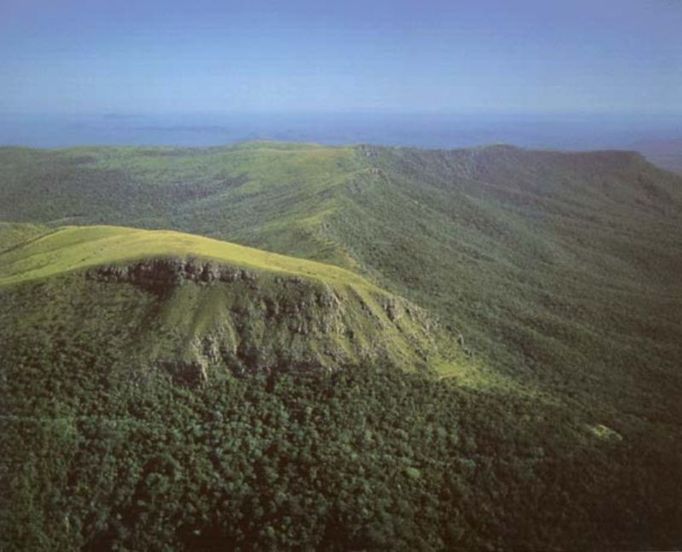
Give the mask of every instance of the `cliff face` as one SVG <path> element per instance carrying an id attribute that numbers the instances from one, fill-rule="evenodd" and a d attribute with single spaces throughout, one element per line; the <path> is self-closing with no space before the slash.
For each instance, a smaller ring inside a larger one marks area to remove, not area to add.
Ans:
<path id="1" fill-rule="evenodd" d="M 96 345 L 95 349 L 129 367 L 157 367 L 167 372 L 179 383 L 194 385 L 219 374 L 292 370 L 335 369 L 365 360 L 383 362 L 411 369 L 425 365 L 436 350 L 428 317 L 412 304 L 381 289 L 359 275 L 337 267 L 186 234 L 102 226 L 62 228 L 0 254 L 0 293 L 7 308 L 0 321 L 5 328 L 41 333 L 50 344 L 71 343 L 76 336 Z M 0 331 L 0 339 L 12 339 L 12 332 Z"/>
<path id="2" fill-rule="evenodd" d="M 165 370 L 180 383 L 194 385 L 226 370 L 234 373 L 324 369 L 329 370 L 362 360 L 382 361 L 410 368 L 424 365 L 429 355 L 435 352 L 432 324 L 421 310 L 403 299 L 377 289 L 362 289 L 352 285 L 332 285 L 326 282 L 281 274 L 260 272 L 213 262 L 194 259 L 165 258 L 139 261 L 125 265 L 100 266 L 87 270 L 84 275 L 88 285 L 98 287 L 105 310 L 105 297 L 123 288 L 133 288 L 147 298 L 146 323 L 136 347 L 138 354 Z"/>
<path id="3" fill-rule="evenodd" d="M 245 269 L 232 267 L 209 261 L 174 259 L 150 259 L 126 265 L 108 265 L 96 267 L 87 271 L 86 276 L 91 279 L 109 283 L 130 283 L 152 293 L 161 294 L 186 283 L 204 284 L 218 282 L 235 282 L 240 281 L 255 282 L 256 274 Z"/>
<path id="4" fill-rule="evenodd" d="M 229 282 L 240 280 L 255 280 L 255 273 L 241 268 L 237 268 L 219 264 L 211 261 L 203 261 L 196 259 L 184 259 L 162 258 L 146 260 L 127 265 L 114 265 L 97 267 L 87 272 L 88 277 L 103 281 L 111 281 L 128 282 L 152 289 L 156 287 L 164 287 L 168 285 L 181 284 L 186 281 L 198 283 L 207 283 L 216 281 Z"/>

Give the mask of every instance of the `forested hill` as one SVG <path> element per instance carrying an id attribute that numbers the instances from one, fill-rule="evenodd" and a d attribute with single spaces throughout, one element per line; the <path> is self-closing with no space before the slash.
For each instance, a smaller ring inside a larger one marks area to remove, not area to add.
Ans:
<path id="1" fill-rule="evenodd" d="M 181 230 L 350 268 L 430 310 L 455 332 L 462 333 L 468 345 L 508 374 L 536 383 L 587 394 L 586 400 L 635 401 L 643 394 L 658 395 L 658 371 L 675 372 L 682 345 L 679 317 L 682 263 L 682 177 L 661 171 L 633 152 L 571 152 L 531 151 L 503 145 L 461 150 L 423 150 L 409 148 L 339 147 L 259 142 L 230 147 L 199 149 L 155 148 L 83 148 L 63 150 L 0 149 L 0 220 L 49 225 L 102 223 Z M 611 381 L 614 369 L 624 376 Z"/>
<path id="2" fill-rule="evenodd" d="M 222 148 L 81 148 L 64 150 L 0 149 L 0 532 L 1 550 L 473 550 L 604 550 L 674 548 L 682 544 L 682 317 L 682 178 L 658 169 L 635 153 L 530 151 L 504 146 L 444 151 L 362 146 L 340 147 L 276 143 L 251 143 Z"/>

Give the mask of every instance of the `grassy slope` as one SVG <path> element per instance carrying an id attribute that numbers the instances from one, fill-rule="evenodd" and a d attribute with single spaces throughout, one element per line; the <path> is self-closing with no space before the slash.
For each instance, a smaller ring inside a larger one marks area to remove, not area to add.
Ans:
<path id="1" fill-rule="evenodd" d="M 245 145 L 232 148 L 193 149 L 84 148 L 50 151 L 0 148 L 0 180 L 2 184 L 1 221 L 43 221 L 58 225 L 103 223 L 152 228 L 170 228 L 238 242 L 304 257 L 329 260 L 350 266 L 352 262 L 318 230 L 323 214 L 334 207 L 333 190 L 344 183 L 348 175 L 359 169 L 352 149 L 263 143 Z M 42 201 L 27 201 L 32 194 Z"/>
<path id="2" fill-rule="evenodd" d="M 359 276 L 338 267 L 267 252 L 207 238 L 170 231 L 153 231 L 109 226 L 63 227 L 0 253 L 0 289 L 7 288 L 4 300 L 10 306 L 4 323 L 19 334 L 42 326 L 47 333 L 55 313 L 77 333 L 79 326 L 100 324 L 97 320 L 104 317 L 113 330 L 123 331 L 131 317 L 141 324 L 124 349 L 138 361 L 198 363 L 221 370 L 236 365 L 245 370 L 270 369 L 283 365 L 300 366 L 347 364 L 363 358 L 383 358 L 408 369 L 424 365 L 426 358 L 437 353 L 433 336 L 429 334 L 429 321 L 416 307 L 380 289 Z M 142 262 L 150 266 L 154 259 L 189 262 L 202 267 L 207 262 L 248 272 L 249 278 L 206 284 L 179 285 L 152 274 L 155 284 L 147 284 L 137 277 L 112 286 L 109 279 L 83 278 L 82 272 L 98 267 L 133 266 Z M 37 284 L 51 301 L 32 303 L 29 297 Z M 463 367 L 450 357 L 440 357 L 436 366 Z M 18 284 L 29 284 L 25 291 L 14 292 Z M 82 297 L 88 297 L 89 305 L 83 303 Z M 126 304 L 127 314 L 119 308 Z"/>
<path id="3" fill-rule="evenodd" d="M 257 143 L 228 148 L 194 149 L 150 148 L 89 148 L 43 151 L 6 148 L 0 152 L 1 190 L 0 219 L 49 223 L 111 223 L 184 230 L 351 268 L 430 310 L 465 337 L 466 343 L 504 372 L 529 383 L 545 385 L 565 398 L 578 394 L 585 405 L 603 402 L 624 405 L 660 404 L 661 383 L 679 389 L 676 369 L 682 335 L 678 313 L 682 302 L 678 276 L 682 255 L 680 178 L 656 169 L 635 154 L 612 152 L 564 154 L 497 147 L 452 151 L 429 151 L 401 148 L 328 148 L 304 145 Z M 34 202 L 35 193 L 44 193 L 44 201 Z"/>
<path id="4" fill-rule="evenodd" d="M 345 475 L 322 485 L 301 475 L 281 477 L 290 500 L 315 496 L 325 485 L 362 499 L 350 514 L 374 520 L 367 542 L 414 549 L 414 543 L 376 534 L 373 528 L 404 527 L 414 517 L 407 505 L 438 500 L 428 510 L 453 516 L 452 534 L 442 536 L 443 519 L 422 520 L 405 530 L 413 536 L 426 527 L 432 547 L 440 539 L 470 550 L 534 543 L 538 549 L 579 549 L 603 540 L 603 548 L 643 548 L 679 542 L 679 498 L 675 482 L 680 481 L 680 322 L 680 181 L 628 154 L 556 154 L 497 148 L 453 152 L 256 144 L 205 150 L 147 149 L 84 149 L 47 152 L 9 149 L 0 151 L 0 219 L 53 225 L 111 223 L 188 230 L 354 268 L 381 286 L 411 298 L 459 331 L 497 370 L 525 383 L 550 389 L 552 401 L 490 386 L 474 390 L 397 377 L 394 383 L 351 380 L 331 386 L 342 398 L 311 391 L 311 407 L 322 402 L 334 412 L 333 419 L 321 418 L 313 451 L 329 443 L 332 460 L 311 462 Z M 5 336 L 6 404 L 37 418 L 13 419 L 12 435 L 25 435 L 30 447 L 44 434 L 43 450 L 60 450 L 71 459 L 63 465 L 6 446 L 17 458 L 17 516 L 32 516 L 28 537 L 44 534 L 92 542 L 118 523 L 118 542 L 171 537 L 176 511 L 163 520 L 154 517 L 165 508 L 190 502 L 226 524 L 226 535 L 240 534 L 247 524 L 230 525 L 228 512 L 267 522 L 298 515 L 286 502 L 274 515 L 267 509 L 280 500 L 261 487 L 266 459 L 281 461 L 276 450 L 301 450 L 298 437 L 312 422 L 288 432 L 282 419 L 299 420 L 301 405 L 296 398 L 280 417 L 269 415 L 271 391 L 234 403 L 222 398 L 239 387 L 207 388 L 207 401 L 141 377 L 128 383 L 130 370 L 106 372 L 112 361 L 120 368 L 129 356 L 130 337 L 143 336 L 146 323 L 159 317 L 172 325 L 187 323 L 186 311 L 205 311 L 216 303 L 213 290 L 184 286 L 174 306 L 165 311 L 150 295 L 127 287 L 99 313 L 88 312 L 103 298 L 99 283 L 73 287 L 72 276 L 5 288 L 2 327 L 19 329 Z M 165 467 L 155 468 L 156 448 L 155 441 L 184 473 L 178 496 L 161 489 L 152 505 L 136 502 L 149 477 L 164 477 Z M 249 451 L 238 472 L 253 475 L 253 495 L 240 494 L 211 459 L 217 444 L 225 449 L 223 460 L 230 466 L 236 449 Z M 437 448 L 434 412 L 447 431 L 458 427 L 462 434 L 450 450 Z M 245 430 L 250 440 L 235 446 L 239 431 L 205 423 L 217 403 L 231 425 Z M 397 461 L 421 470 L 424 479 L 404 481 L 385 469 Z M 336 514 L 333 508 L 312 516 L 304 515 L 320 534 Z M 52 497 L 83 527 L 52 518 Z M 102 491 L 93 505 L 90 491 L 68 486 L 82 477 Z M 380 454 L 362 438 L 367 427 L 389 448 Z M 116 449 L 103 479 L 96 450 Z M 144 424 L 175 417 L 167 435 Z M 212 530 L 199 514 L 189 520 L 190 527 Z M 420 439 L 405 447 L 403 426 Z M 382 483 L 358 474 L 357 461 Z M 274 445 L 271 433 L 294 441 Z M 353 421 L 337 435 L 335 427 L 347 418 Z M 301 385 L 282 392 L 284 398 L 306 388 Z M 253 434 L 269 436 L 256 444 Z"/>
<path id="5" fill-rule="evenodd" d="M 226 242 L 173 231 L 153 231 L 111 226 L 91 226 L 87 227 L 64 227 L 14 247 L 0 255 L 0 286 L 53 276 L 67 272 L 102 265 L 130 263 L 137 260 L 169 257 L 178 258 L 194 257 L 258 271 L 276 272 L 290 277 L 298 276 L 336 285 L 352 285 L 362 290 L 379 291 L 375 286 L 349 271 L 334 266 L 277 254 Z"/>

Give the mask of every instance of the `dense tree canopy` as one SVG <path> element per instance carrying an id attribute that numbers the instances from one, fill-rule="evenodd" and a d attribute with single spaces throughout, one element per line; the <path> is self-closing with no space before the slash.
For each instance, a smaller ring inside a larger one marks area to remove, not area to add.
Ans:
<path id="1" fill-rule="evenodd" d="M 349 367 L 332 374 L 223 377 L 192 389 L 174 384 L 165 374 L 150 369 L 142 379 L 112 368 L 111 360 L 92 354 L 84 344 L 78 355 L 52 348 L 49 359 L 42 347 L 15 348 L 15 355 L 3 358 L 2 436 L 3 480 L 2 550 L 94 550 L 357 549 L 566 549 L 659 546 L 679 542 L 682 498 L 679 487 L 681 444 L 662 436 L 594 432 L 583 414 L 568 415 L 566 410 L 538 399 L 465 389 L 423 374 L 376 366 Z"/>

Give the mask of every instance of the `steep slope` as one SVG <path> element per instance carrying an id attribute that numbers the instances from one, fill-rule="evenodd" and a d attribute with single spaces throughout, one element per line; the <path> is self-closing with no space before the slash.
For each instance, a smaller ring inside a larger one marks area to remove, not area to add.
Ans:
<path id="1" fill-rule="evenodd" d="M 654 167 L 637 154 L 626 152 L 571 153 L 530 151 L 503 146 L 447 151 L 371 147 L 337 148 L 293 144 L 255 143 L 226 148 L 192 149 L 154 148 L 88 148 L 48 151 L 5 148 L 0 153 L 0 219 L 50 224 L 103 222 L 189 231 L 351 268 L 387 289 L 407 298 L 430 311 L 496 369 L 527 384 L 544 386 L 563 397 L 579 398 L 584 405 L 600 403 L 639 412 L 661 404 L 661 410 L 678 408 L 667 388 L 680 389 L 677 367 L 682 345 L 680 273 L 682 269 L 682 179 Z"/>
<path id="2" fill-rule="evenodd" d="M 0 150 L 0 216 L 5 240 L 0 256 L 0 413 L 5 429 L 0 438 L 0 548 L 5 549 L 218 549 L 260 546 L 270 549 L 508 549 L 557 550 L 674 548 L 682 540 L 682 438 L 679 361 L 682 357 L 680 181 L 630 153 L 565 154 L 496 147 L 456 151 L 251 144 L 206 150 L 106 148 L 54 151 Z M 336 264 L 331 266 L 171 232 L 91 226 L 54 229 L 64 223 L 95 224 L 103 222 L 194 231 Z M 432 365 L 458 378 L 437 379 L 422 365 Z M 459 341 L 475 349 L 475 363 L 464 357 Z"/>
<path id="3" fill-rule="evenodd" d="M 352 244 L 354 256 L 378 281 L 433 311 L 462 331 L 475 349 L 484 353 L 500 368 L 528 381 L 540 382 L 563 397 L 573 397 L 588 405 L 610 405 L 646 416 L 679 410 L 670 389 L 681 390 L 677 364 L 682 353 L 682 325 L 679 315 L 682 297 L 679 275 L 682 271 L 682 179 L 656 169 L 636 154 L 613 152 L 580 153 L 530 152 L 506 146 L 447 152 L 364 148 L 367 159 L 376 175 L 350 192 L 343 208 L 330 223 L 343 243 Z"/>
<path id="4" fill-rule="evenodd" d="M 269 250 L 285 251 L 290 255 L 329 260 L 348 266 L 353 264 L 318 230 L 322 215 L 334 206 L 333 190 L 344 184 L 349 174 L 361 169 L 352 148 L 331 148 L 298 144 L 254 143 L 228 148 L 189 149 L 159 148 L 81 148 L 65 150 L 35 150 L 20 148 L 0 148 L 0 221 L 40 221 L 55 224 L 113 224 L 151 228 L 167 228 L 245 243 L 258 247 L 270 244 Z"/>
<path id="5" fill-rule="evenodd" d="M 0 290 L 5 308 L 2 318 L 3 340 L 31 337 L 27 327 L 54 339 L 70 332 L 94 332 L 102 347 L 109 347 L 100 332 L 108 330 L 118 338 L 114 342 L 125 362 L 142 365 L 150 363 L 167 368 L 177 379 L 195 382 L 207 379 L 210 372 L 272 371 L 290 369 L 335 368 L 364 360 L 381 360 L 410 369 L 425 365 L 436 349 L 428 317 L 417 307 L 382 290 L 347 270 L 181 233 L 100 226 L 60 228 L 0 253 Z"/>

